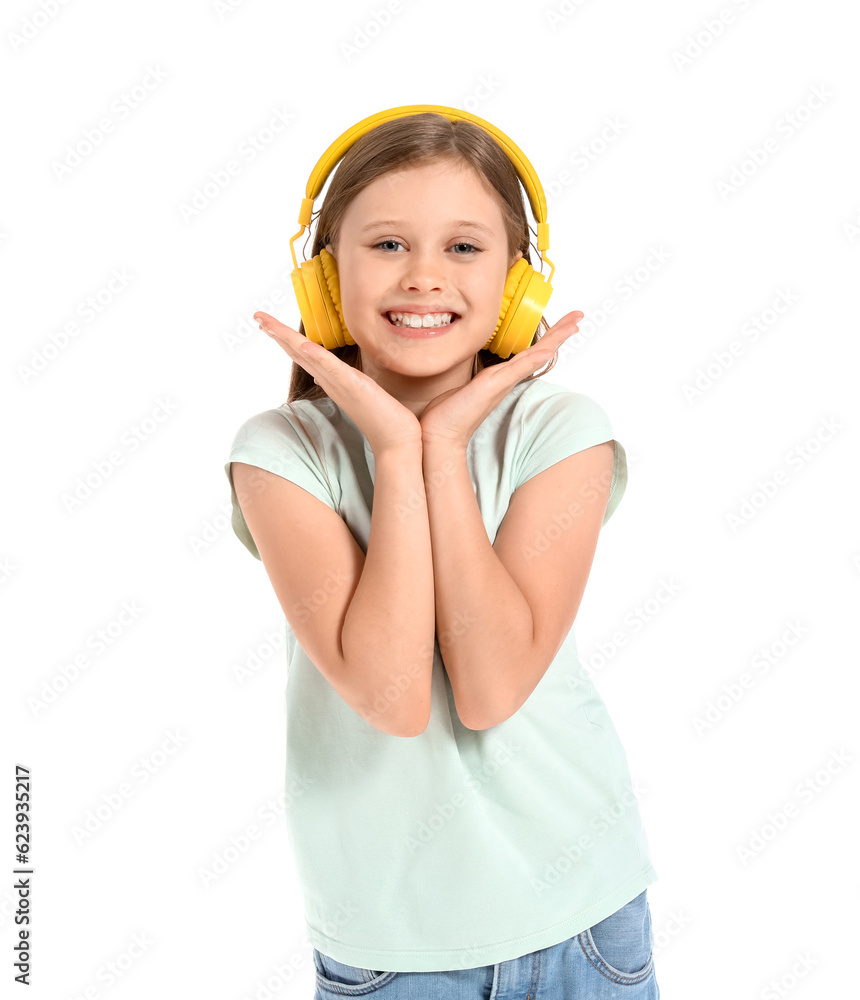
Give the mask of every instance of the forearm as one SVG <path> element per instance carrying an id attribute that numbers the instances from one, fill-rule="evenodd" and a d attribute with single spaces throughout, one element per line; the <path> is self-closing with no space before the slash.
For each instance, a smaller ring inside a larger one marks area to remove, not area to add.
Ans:
<path id="1" fill-rule="evenodd" d="M 344 619 L 341 636 L 344 660 L 364 685 L 367 718 L 381 730 L 406 735 L 422 730 L 430 711 L 430 694 L 434 647 L 435 614 L 431 544 L 423 475 L 421 444 L 384 451 L 374 456 L 375 476 L 370 533 L 362 574 Z"/>
<path id="2" fill-rule="evenodd" d="M 432 554 L 437 639 L 461 720 L 472 728 L 482 728 L 508 716 L 511 704 L 516 705 L 523 672 L 522 665 L 533 649 L 533 619 L 524 596 L 496 554 L 489 540 L 469 473 L 464 448 L 425 444 L 423 461 Z"/>

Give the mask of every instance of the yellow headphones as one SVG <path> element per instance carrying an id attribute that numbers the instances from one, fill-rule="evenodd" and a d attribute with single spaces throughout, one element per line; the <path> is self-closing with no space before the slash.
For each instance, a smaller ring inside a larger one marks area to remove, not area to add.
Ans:
<path id="1" fill-rule="evenodd" d="M 532 211 L 537 222 L 537 248 L 552 270 L 547 278 L 533 269 L 524 258 L 518 259 L 508 272 L 498 324 L 484 348 L 504 358 L 524 350 L 530 345 L 552 292 L 551 279 L 555 268 L 544 252 L 549 248 L 549 228 L 546 219 L 546 202 L 543 189 L 532 165 L 512 140 L 488 122 L 472 114 L 449 107 L 433 105 L 411 105 L 398 107 L 369 116 L 350 128 L 331 144 L 312 171 L 301 206 L 298 221 L 302 228 L 289 242 L 294 265 L 292 280 L 307 338 L 329 349 L 355 344 L 343 320 L 336 262 L 324 247 L 309 261 L 298 264 L 293 244 L 310 224 L 314 201 L 332 170 L 355 141 L 381 123 L 418 113 L 435 112 L 453 121 L 462 120 L 472 122 L 487 131 L 504 150 L 513 164 L 528 194 Z"/>

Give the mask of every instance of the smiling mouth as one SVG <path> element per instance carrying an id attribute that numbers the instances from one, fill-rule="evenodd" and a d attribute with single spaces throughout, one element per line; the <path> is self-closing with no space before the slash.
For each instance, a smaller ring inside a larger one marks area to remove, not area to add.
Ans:
<path id="1" fill-rule="evenodd" d="M 460 315 L 451 311 L 451 322 L 437 326 L 420 326 L 416 327 L 409 325 L 397 325 L 392 322 L 388 311 L 382 314 L 386 320 L 389 326 L 398 331 L 405 331 L 414 335 L 421 335 L 422 332 L 431 333 L 449 329 L 459 321 Z"/>

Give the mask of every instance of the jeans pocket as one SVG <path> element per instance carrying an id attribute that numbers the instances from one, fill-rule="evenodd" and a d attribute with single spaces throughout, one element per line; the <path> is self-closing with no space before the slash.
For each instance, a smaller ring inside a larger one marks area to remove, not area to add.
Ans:
<path id="1" fill-rule="evenodd" d="M 339 962 L 313 948 L 313 955 L 318 991 L 324 996 L 356 996 L 371 993 L 393 980 L 399 973 L 366 969 Z"/>
<path id="2" fill-rule="evenodd" d="M 606 918 L 579 935 L 580 944 L 591 964 L 605 977 L 617 983 L 632 985 L 642 982 L 653 974 L 653 935 L 649 905 L 647 899 L 647 889 Z"/>

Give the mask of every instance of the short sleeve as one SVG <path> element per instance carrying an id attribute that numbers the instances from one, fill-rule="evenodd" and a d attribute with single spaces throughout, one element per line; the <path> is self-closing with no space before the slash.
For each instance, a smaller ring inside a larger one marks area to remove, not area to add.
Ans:
<path id="1" fill-rule="evenodd" d="M 323 442 L 315 425 L 310 429 L 316 440 L 309 438 L 306 428 L 301 432 L 282 409 L 273 409 L 258 414 L 245 421 L 235 434 L 224 469 L 230 484 L 232 505 L 231 524 L 236 535 L 256 559 L 261 558 L 244 518 L 234 484 L 231 463 L 237 461 L 258 467 L 293 482 L 336 511 L 338 506 L 325 470 Z"/>
<path id="2" fill-rule="evenodd" d="M 562 390 L 538 401 L 521 414 L 521 437 L 510 483 L 513 491 L 534 476 L 569 456 L 593 446 L 611 440 L 614 445 L 614 460 L 609 499 L 602 524 L 606 524 L 622 498 L 627 484 L 627 464 L 625 449 L 614 437 L 612 426 L 606 413 L 595 400 L 583 394 Z"/>

